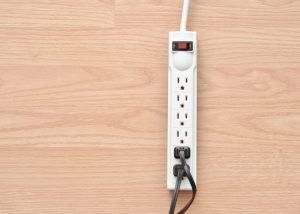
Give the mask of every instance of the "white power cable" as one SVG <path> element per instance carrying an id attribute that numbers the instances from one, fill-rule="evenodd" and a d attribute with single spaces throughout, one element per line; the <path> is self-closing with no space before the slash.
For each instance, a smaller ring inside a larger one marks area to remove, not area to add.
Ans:
<path id="1" fill-rule="evenodd" d="M 189 0 L 184 0 L 182 12 L 182 16 L 181 21 L 180 31 L 186 31 L 187 20 L 189 8 Z"/>

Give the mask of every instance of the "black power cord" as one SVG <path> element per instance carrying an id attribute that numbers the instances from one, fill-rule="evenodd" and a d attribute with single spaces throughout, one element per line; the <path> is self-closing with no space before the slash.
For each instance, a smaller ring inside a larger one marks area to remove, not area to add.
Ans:
<path id="1" fill-rule="evenodd" d="M 186 155 L 184 150 L 180 150 L 182 151 L 179 151 L 179 156 L 181 161 L 181 165 L 176 165 L 177 169 L 176 173 L 177 175 L 177 179 L 175 187 L 169 212 L 169 214 L 174 214 L 175 212 L 176 205 L 180 190 L 181 183 L 184 176 L 186 176 L 187 177 L 192 188 L 192 197 L 188 203 L 177 213 L 180 214 L 184 214 L 189 208 L 193 202 L 195 198 L 197 190 L 197 188 L 194 180 L 191 173 L 190 174 L 190 169 L 187 163 L 186 162 Z"/>
<path id="2" fill-rule="evenodd" d="M 175 188 L 172 199 L 170 207 L 169 214 L 174 214 L 175 212 L 176 205 L 180 190 L 181 182 L 183 178 L 184 170 L 183 168 L 182 168 L 178 170 L 177 180 L 176 183 Z"/>

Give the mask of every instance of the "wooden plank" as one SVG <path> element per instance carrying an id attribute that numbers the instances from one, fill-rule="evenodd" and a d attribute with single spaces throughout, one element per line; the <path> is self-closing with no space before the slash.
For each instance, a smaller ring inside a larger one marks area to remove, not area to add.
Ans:
<path id="1" fill-rule="evenodd" d="M 164 72 L 167 65 L 167 45 L 168 31 L 173 29 L 155 28 L 148 29 L 144 28 L 125 28 L 121 27 L 116 29 L 84 30 L 49 30 L 45 31 L 17 29 L 4 29 L 0 30 L 0 48 L 1 52 L 0 59 L 1 65 L 33 65 L 78 66 L 97 66 L 103 69 L 108 67 L 119 70 L 127 67 L 140 68 L 133 71 L 139 70 L 156 68 L 158 73 Z M 198 28 L 199 38 L 199 69 L 204 69 L 214 67 L 229 67 L 238 69 L 247 67 L 270 68 L 292 68 L 299 67 L 300 49 L 299 39 L 300 35 L 300 28 L 278 28 L 260 29 L 238 28 L 221 28 L 217 30 Z"/>
<path id="2" fill-rule="evenodd" d="M 225 0 L 221 1 L 215 0 L 196 0 L 191 1 L 190 14 L 188 26 L 191 30 L 195 30 L 195 28 L 209 28 L 216 29 L 224 27 L 243 27 L 258 28 L 281 27 L 293 27 L 298 28 L 300 20 L 299 19 L 300 12 L 299 10 L 300 2 L 293 0 L 256 0 L 258 1 L 248 0 L 241 1 L 237 0 Z M 162 1 L 142 0 L 138 1 L 132 0 L 116 0 L 116 24 L 119 26 L 131 26 L 149 28 L 155 26 L 168 27 L 172 26 L 173 30 L 179 28 L 180 18 L 182 6 L 182 1 L 178 0 L 168 0 Z"/>
<path id="3" fill-rule="evenodd" d="M 57 29 L 59 28 L 63 30 L 78 28 L 103 28 L 112 27 L 114 23 L 114 7 L 113 0 L 103 0 L 99 1 L 93 0 L 77 0 L 76 2 L 67 0 L 54 0 L 50 1 L 46 0 L 33 1 L 21 0 L 13 0 L 9 1 L 0 1 L 0 28 L 3 29 L 11 28 L 26 29 L 35 29 L 45 31 L 52 29 Z"/>

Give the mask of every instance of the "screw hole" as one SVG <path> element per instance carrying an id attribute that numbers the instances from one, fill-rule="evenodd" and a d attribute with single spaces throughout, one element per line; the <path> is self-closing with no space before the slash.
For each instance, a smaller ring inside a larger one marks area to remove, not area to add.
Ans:
<path id="1" fill-rule="evenodd" d="M 184 140 L 180 140 L 180 143 L 183 144 L 184 142 Z"/>
<path id="2" fill-rule="evenodd" d="M 184 104 L 181 104 L 181 108 L 184 108 Z"/>
<path id="3" fill-rule="evenodd" d="M 181 90 L 184 90 L 184 86 L 181 86 Z"/>
<path id="4" fill-rule="evenodd" d="M 181 124 L 182 127 L 184 124 L 184 122 L 179 123 Z"/>

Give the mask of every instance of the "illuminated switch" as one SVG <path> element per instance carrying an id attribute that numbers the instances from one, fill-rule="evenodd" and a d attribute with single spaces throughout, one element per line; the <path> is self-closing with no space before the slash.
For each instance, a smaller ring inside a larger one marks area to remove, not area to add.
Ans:
<path id="1" fill-rule="evenodd" d="M 172 45 L 173 52 L 174 51 L 192 51 L 193 49 L 193 43 L 189 41 L 174 41 Z"/>

